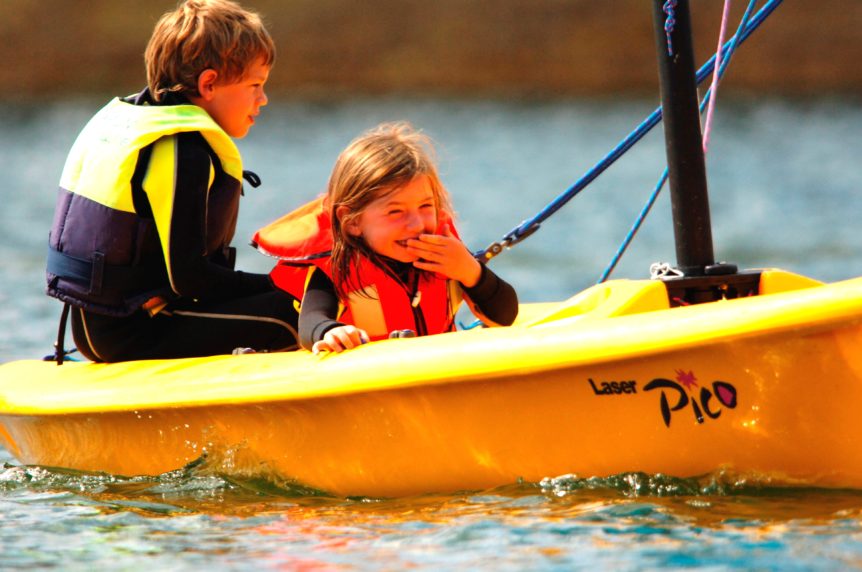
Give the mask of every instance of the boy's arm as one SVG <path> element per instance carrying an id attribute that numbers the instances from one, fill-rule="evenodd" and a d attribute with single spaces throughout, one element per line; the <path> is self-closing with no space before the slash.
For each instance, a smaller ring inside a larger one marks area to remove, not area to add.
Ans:
<path id="1" fill-rule="evenodd" d="M 481 275 L 476 285 L 470 288 L 462 286 L 472 309 L 482 321 L 489 321 L 495 325 L 509 326 L 517 319 L 518 309 L 518 301 L 517 294 L 514 288 L 483 264 L 481 268 Z"/>

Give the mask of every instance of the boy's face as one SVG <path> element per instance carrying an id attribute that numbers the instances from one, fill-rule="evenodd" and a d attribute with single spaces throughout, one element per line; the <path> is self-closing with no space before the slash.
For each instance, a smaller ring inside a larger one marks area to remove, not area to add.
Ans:
<path id="1" fill-rule="evenodd" d="M 244 137 L 254 123 L 261 107 L 267 104 L 268 100 L 263 88 L 269 76 L 270 67 L 265 65 L 261 59 L 249 66 L 244 77 L 238 81 L 231 83 L 221 83 L 213 70 L 204 70 L 199 79 L 199 91 L 202 95 L 190 98 L 193 103 L 205 109 L 217 124 L 231 137 L 240 138 Z"/>

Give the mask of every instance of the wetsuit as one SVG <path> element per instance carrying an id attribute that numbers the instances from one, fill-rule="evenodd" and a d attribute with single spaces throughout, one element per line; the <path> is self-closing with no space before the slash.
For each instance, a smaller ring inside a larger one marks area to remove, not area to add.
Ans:
<path id="1" fill-rule="evenodd" d="M 295 349 L 298 316 L 292 296 L 274 287 L 267 275 L 234 271 L 231 243 L 236 226 L 243 173 L 238 151 L 228 137 L 202 110 L 179 98 L 156 104 L 146 90 L 136 96 L 112 102 L 94 118 L 73 146 L 63 176 L 49 244 L 48 294 L 71 304 L 72 331 L 77 348 L 90 360 L 111 362 L 141 359 L 201 356 L 228 353 L 239 346 L 261 350 Z M 154 130 L 149 139 L 140 136 L 138 123 Z M 103 156 L 117 156 L 114 165 Z"/>

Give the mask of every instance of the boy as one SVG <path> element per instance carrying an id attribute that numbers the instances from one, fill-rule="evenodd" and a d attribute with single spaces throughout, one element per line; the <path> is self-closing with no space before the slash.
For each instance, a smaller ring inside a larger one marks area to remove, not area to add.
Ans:
<path id="1" fill-rule="evenodd" d="M 63 171 L 49 244 L 46 293 L 71 305 L 72 332 L 79 351 L 90 360 L 104 362 L 213 355 L 248 346 L 257 350 L 295 349 L 297 317 L 293 298 L 272 286 L 268 276 L 233 270 L 234 249 L 230 245 L 235 230 L 243 175 L 255 186 L 260 183 L 252 173 L 243 172 L 240 154 L 231 137 L 244 137 L 267 99 L 263 89 L 275 57 L 274 46 L 258 15 L 226 0 L 187 0 L 159 20 L 145 52 L 148 87 L 137 95 L 113 100 L 93 117 L 74 143 Z M 66 313 L 64 309 L 59 340 L 61 346 Z M 57 360 L 62 363 L 62 347 L 57 347 Z"/>

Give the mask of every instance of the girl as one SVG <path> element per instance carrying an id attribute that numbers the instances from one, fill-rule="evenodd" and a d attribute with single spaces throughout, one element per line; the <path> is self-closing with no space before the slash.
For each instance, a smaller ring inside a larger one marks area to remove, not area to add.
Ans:
<path id="1" fill-rule="evenodd" d="M 270 274 L 277 285 L 302 299 L 299 321 L 300 345 L 317 353 L 324 351 L 342 352 L 374 339 L 443 333 L 454 330 L 454 316 L 464 293 L 472 309 L 482 320 L 499 325 L 510 325 L 517 317 L 518 305 L 515 289 L 477 261 L 461 241 L 454 227 L 450 201 L 433 165 L 430 140 L 405 123 L 384 124 L 358 137 L 341 153 L 331 175 L 326 196 L 288 215 L 257 234 L 255 243 L 283 259 Z M 281 243 L 276 249 L 266 241 Z"/>

